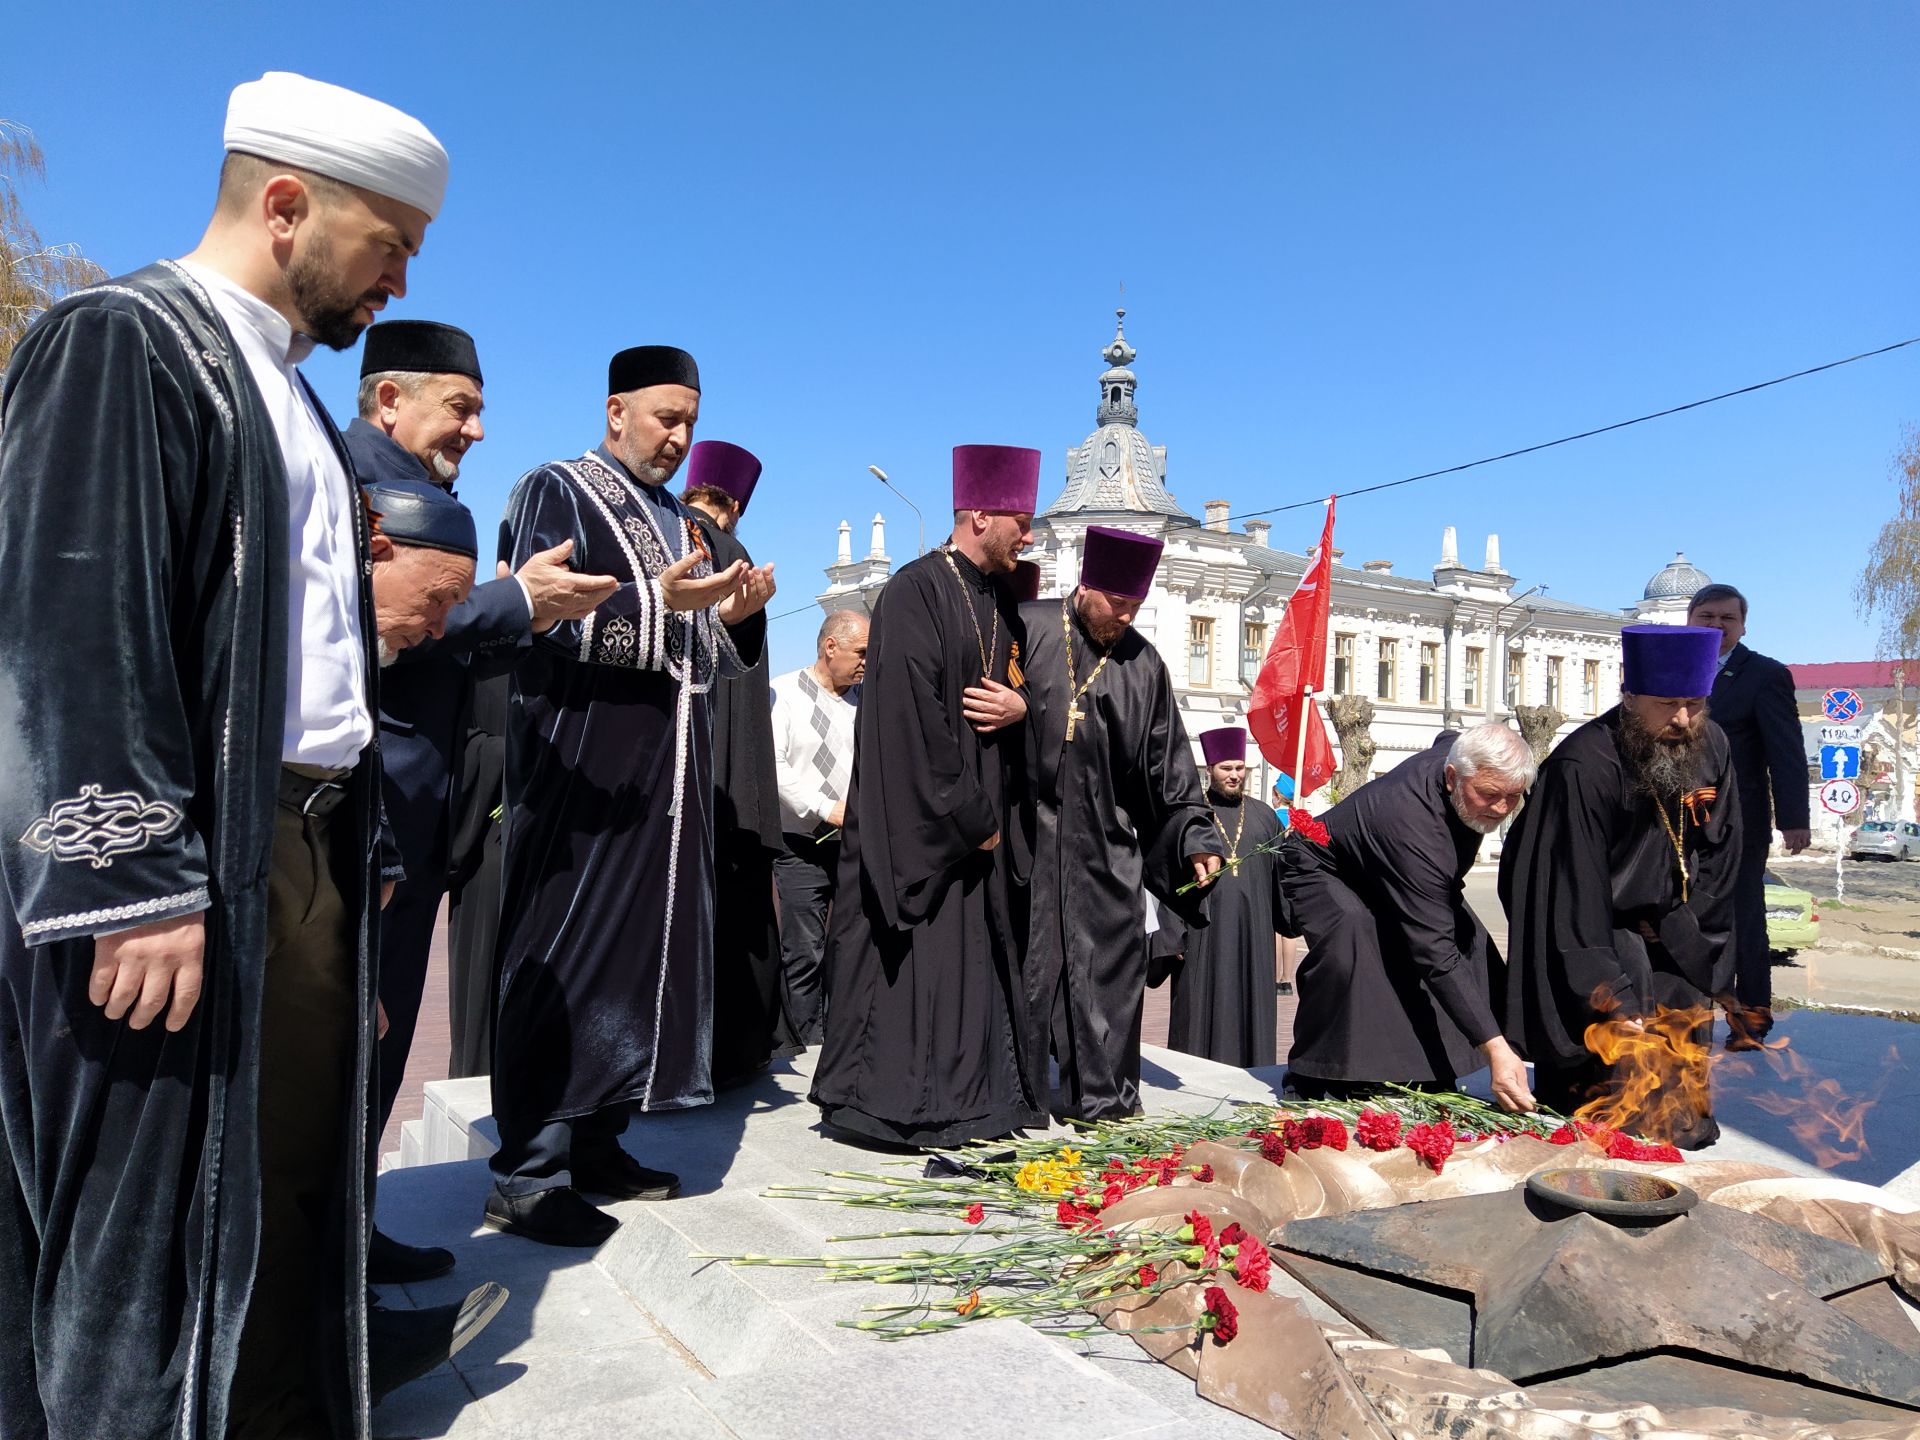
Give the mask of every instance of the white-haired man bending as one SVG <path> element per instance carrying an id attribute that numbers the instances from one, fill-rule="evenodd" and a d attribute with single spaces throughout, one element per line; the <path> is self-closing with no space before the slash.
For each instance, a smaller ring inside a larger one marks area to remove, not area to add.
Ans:
<path id="1" fill-rule="evenodd" d="M 1458 735 L 1444 733 L 1431 749 L 1360 788 L 1324 816 L 1325 844 L 1293 831 L 1282 849 L 1282 882 L 1296 928 L 1310 945 L 1297 977 L 1299 1003 L 1288 1067 L 1288 1087 L 1309 1099 L 1355 1095 L 1386 1082 L 1452 1089 L 1460 1076 L 1490 1066 L 1494 1096 L 1510 1112 L 1533 1109 L 1525 1065 L 1502 1035 L 1493 1010 L 1500 956 L 1465 899 L 1463 884 L 1483 838 L 1517 810 L 1535 776 L 1535 760 L 1521 735 L 1501 724 L 1487 724 Z"/>

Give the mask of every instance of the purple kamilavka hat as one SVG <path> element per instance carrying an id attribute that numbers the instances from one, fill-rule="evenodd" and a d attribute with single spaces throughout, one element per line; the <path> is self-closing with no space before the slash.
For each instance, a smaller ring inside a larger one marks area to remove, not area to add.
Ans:
<path id="1" fill-rule="evenodd" d="M 1143 600 L 1149 592 L 1164 545 L 1160 539 L 1110 527 L 1089 526 L 1085 533 L 1079 583 L 1083 587 L 1131 600 Z"/>
<path id="2" fill-rule="evenodd" d="M 1247 732 L 1239 727 L 1230 726 L 1211 729 L 1203 732 L 1198 737 L 1206 764 L 1210 767 L 1218 764 L 1246 760 Z"/>
<path id="3" fill-rule="evenodd" d="M 762 462 L 745 448 L 723 441 L 708 440 L 697 442 L 689 452 L 686 470 L 687 489 L 703 486 L 716 488 L 732 497 L 743 515 L 762 472 Z"/>
<path id="4" fill-rule="evenodd" d="M 1721 632 L 1714 628 L 1662 625 L 1626 626 L 1622 631 L 1622 690 L 1637 695 L 1667 698 L 1695 698 L 1710 695 L 1717 673 Z"/>
<path id="5" fill-rule="evenodd" d="M 976 444 L 953 447 L 952 509 L 992 511 L 1031 515 L 1036 505 L 1041 457 L 1039 450 L 1020 447 Z"/>

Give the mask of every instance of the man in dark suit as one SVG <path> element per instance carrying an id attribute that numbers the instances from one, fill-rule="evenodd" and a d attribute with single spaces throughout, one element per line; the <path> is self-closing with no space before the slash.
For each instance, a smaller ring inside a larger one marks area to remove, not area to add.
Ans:
<path id="1" fill-rule="evenodd" d="M 575 574 L 567 567 L 568 545 L 532 557 L 519 571 L 477 586 L 447 619 L 444 634 L 392 654 L 382 650 L 379 719 L 385 817 L 389 834 L 383 878 L 399 882 L 381 918 L 379 996 L 389 1026 L 380 1041 L 378 1119 L 384 1129 L 400 1087 L 422 999 L 433 931 L 448 877 L 454 767 L 472 691 L 474 662 L 489 670 L 508 668 L 530 645 L 532 634 L 590 611 L 614 589 L 613 580 Z M 463 330 L 433 322 L 404 320 L 376 324 L 366 333 L 356 418 L 344 437 L 360 485 L 389 480 L 430 481 L 451 492 L 467 450 L 484 437 L 482 376 L 473 339 Z M 372 1283 L 406 1283 L 451 1269 L 451 1252 L 405 1246 L 375 1230 L 368 1255 Z"/>
<path id="2" fill-rule="evenodd" d="M 1720 668 L 1709 698 L 1709 715 L 1728 736 L 1745 834 L 1735 891 L 1736 1009 L 1729 1013 L 1734 1048 L 1751 1048 L 1772 1026 L 1770 962 L 1763 884 L 1773 828 L 1779 828 L 1787 853 L 1799 853 L 1811 843 L 1806 758 L 1791 675 L 1786 666 L 1744 646 L 1747 599 L 1732 585 L 1709 584 L 1690 600 L 1687 623 L 1721 631 Z"/>

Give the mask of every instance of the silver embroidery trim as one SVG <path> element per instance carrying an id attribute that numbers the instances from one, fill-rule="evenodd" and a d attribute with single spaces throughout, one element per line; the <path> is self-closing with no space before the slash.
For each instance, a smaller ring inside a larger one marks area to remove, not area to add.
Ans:
<path id="1" fill-rule="evenodd" d="M 187 913 L 210 904 L 209 890 L 205 885 L 176 895 L 140 901 L 118 906 L 74 913 L 22 925 L 22 937 L 27 944 L 34 944 L 36 936 L 63 930 L 90 930 L 119 921 L 134 920 L 172 910 Z"/>
<path id="2" fill-rule="evenodd" d="M 588 663 L 598 611 L 587 613 L 582 621 L 578 660 Z"/>
<path id="3" fill-rule="evenodd" d="M 632 662 L 619 662 L 640 669 L 670 669 L 662 642 L 664 607 L 659 594 L 657 581 L 642 562 L 634 542 L 634 537 L 612 513 L 601 486 L 621 486 L 619 479 L 607 472 L 604 464 L 589 452 L 578 462 L 557 462 L 556 467 L 568 476 L 598 510 L 621 547 L 634 579 L 639 606 L 636 622 L 636 648 Z M 591 659 L 589 626 L 584 624 L 580 660 Z M 672 552 L 648 517 L 648 523 L 664 554 L 670 557 Z M 626 503 L 625 491 L 621 489 L 616 503 Z"/>
<path id="4" fill-rule="evenodd" d="M 59 862 L 87 861 L 93 869 L 109 868 L 116 856 L 137 853 L 175 830 L 185 818 L 182 811 L 170 803 L 148 799 L 134 791 L 105 792 L 99 784 L 83 784 L 78 795 L 54 802 L 47 813 L 35 819 L 20 837 L 20 843 Z"/>

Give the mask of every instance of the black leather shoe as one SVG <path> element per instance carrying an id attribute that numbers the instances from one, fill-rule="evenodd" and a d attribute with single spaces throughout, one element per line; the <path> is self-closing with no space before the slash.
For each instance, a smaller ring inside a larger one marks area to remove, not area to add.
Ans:
<path id="1" fill-rule="evenodd" d="M 622 1149 L 615 1147 L 583 1158 L 576 1155 L 570 1166 L 574 1188 L 582 1193 L 605 1196 L 610 1198 L 658 1201 L 674 1198 L 680 1193 L 680 1182 L 676 1175 L 644 1166 Z"/>
<path id="2" fill-rule="evenodd" d="M 367 1277 L 369 1283 L 379 1285 L 410 1284 L 450 1273 L 456 1264 L 454 1254 L 445 1248 L 411 1246 L 395 1240 L 376 1229 L 372 1231 L 368 1254 Z"/>
<path id="3" fill-rule="evenodd" d="M 504 1195 L 496 1187 L 488 1194 L 483 1220 L 486 1227 L 544 1244 L 567 1247 L 592 1248 L 604 1243 L 619 1226 L 618 1220 L 593 1206 L 573 1188 L 559 1187 L 519 1196 Z"/>
<path id="4" fill-rule="evenodd" d="M 417 1310 L 370 1309 L 368 1341 L 370 1384 L 375 1403 L 396 1389 L 437 1369 L 479 1334 L 504 1305 L 510 1292 L 491 1280 L 472 1290 L 462 1302 Z"/>

